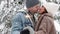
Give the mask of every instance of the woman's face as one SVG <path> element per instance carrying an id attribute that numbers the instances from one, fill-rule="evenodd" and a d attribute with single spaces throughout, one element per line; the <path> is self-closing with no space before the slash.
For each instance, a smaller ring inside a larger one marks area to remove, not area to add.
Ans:
<path id="1" fill-rule="evenodd" d="M 38 8 L 38 13 L 43 14 L 41 13 L 45 12 L 45 7 L 41 6 L 42 7 Z"/>

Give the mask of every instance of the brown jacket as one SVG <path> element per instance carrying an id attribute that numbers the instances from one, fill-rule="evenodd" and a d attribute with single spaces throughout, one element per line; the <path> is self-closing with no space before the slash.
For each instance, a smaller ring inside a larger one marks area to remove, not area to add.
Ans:
<path id="1" fill-rule="evenodd" d="M 56 31 L 54 25 L 54 20 L 51 14 L 49 13 L 45 13 L 38 18 L 39 19 L 37 23 L 36 22 L 35 30 L 37 33 L 38 34 L 56 34 Z"/>

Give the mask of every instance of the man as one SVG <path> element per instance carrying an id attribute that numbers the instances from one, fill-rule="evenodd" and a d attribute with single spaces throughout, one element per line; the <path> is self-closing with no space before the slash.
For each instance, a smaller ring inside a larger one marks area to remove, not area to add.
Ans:
<path id="1" fill-rule="evenodd" d="M 28 8 L 28 12 L 23 11 L 22 12 L 21 11 L 18 13 L 12 18 L 12 31 L 11 31 L 11 34 L 25 34 L 26 31 L 28 31 L 28 30 L 24 30 L 24 29 L 29 29 L 30 30 L 29 28 L 31 27 L 32 28 L 34 27 L 33 21 L 35 20 L 33 19 L 34 18 L 33 15 L 34 15 L 34 13 L 36 13 L 37 12 L 37 6 L 39 4 L 39 1 L 38 0 L 26 0 L 26 6 Z M 25 28 L 26 26 L 27 28 Z M 32 32 L 30 34 L 32 34 Z M 33 1 L 33 2 L 32 2 Z M 32 20 L 31 19 L 32 19 Z M 28 26 L 28 27 L 27 26 Z M 24 31 L 23 31 L 24 30 Z M 28 33 L 29 34 L 29 33 Z"/>
<path id="2" fill-rule="evenodd" d="M 27 7 L 27 9 L 31 13 L 32 17 L 33 17 L 32 20 L 34 23 L 33 23 L 35 28 L 35 24 L 37 23 L 35 22 L 36 21 L 35 19 L 36 19 L 34 15 L 35 13 L 37 13 L 38 9 L 40 7 L 40 3 L 39 0 L 26 0 L 26 7 Z M 34 18 L 34 19 L 33 19 Z"/>

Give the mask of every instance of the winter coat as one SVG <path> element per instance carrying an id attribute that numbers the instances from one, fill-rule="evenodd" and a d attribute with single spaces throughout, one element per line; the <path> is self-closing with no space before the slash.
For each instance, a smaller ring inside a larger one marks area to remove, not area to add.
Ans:
<path id="1" fill-rule="evenodd" d="M 35 28 L 35 32 L 37 32 L 37 34 L 56 34 L 56 31 L 54 25 L 54 19 L 50 13 L 46 13 L 42 14 L 40 17 L 39 15 L 38 22 L 36 24 Z"/>
<path id="2" fill-rule="evenodd" d="M 30 19 L 26 18 L 26 15 L 27 13 L 23 11 L 18 13 L 12 18 L 11 24 L 12 22 L 12 29 L 11 34 L 20 34 L 20 33 L 27 25 L 33 27 L 31 22 Z"/>

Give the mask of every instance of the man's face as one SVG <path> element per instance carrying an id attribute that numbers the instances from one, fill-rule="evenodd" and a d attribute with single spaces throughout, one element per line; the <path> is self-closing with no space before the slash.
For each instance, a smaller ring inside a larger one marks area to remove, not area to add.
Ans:
<path id="1" fill-rule="evenodd" d="M 30 8 L 27 9 L 32 13 L 36 13 L 38 10 L 39 5 L 36 5 Z"/>

